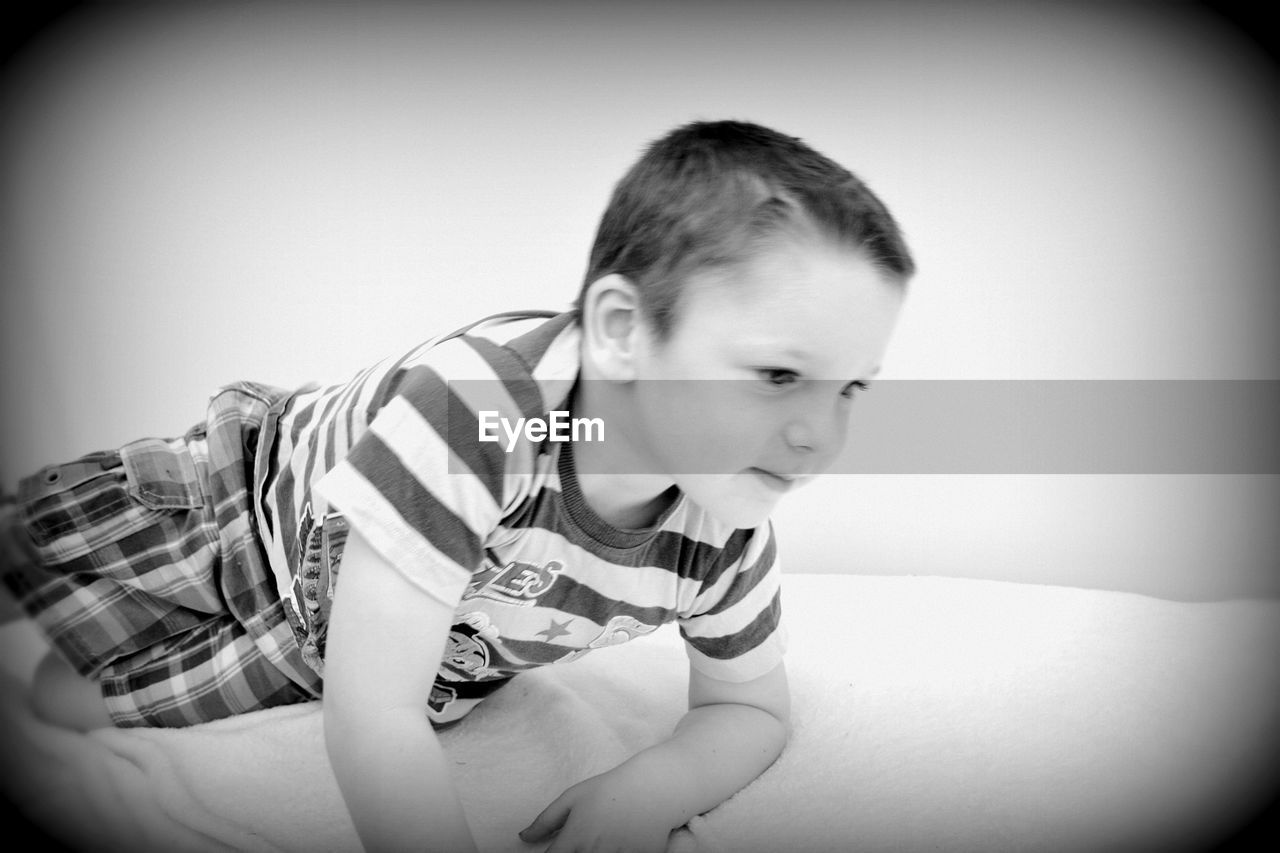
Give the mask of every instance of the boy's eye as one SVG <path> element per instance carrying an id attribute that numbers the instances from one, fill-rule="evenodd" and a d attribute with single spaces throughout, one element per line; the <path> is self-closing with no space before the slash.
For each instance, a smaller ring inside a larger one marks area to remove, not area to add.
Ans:
<path id="1" fill-rule="evenodd" d="M 870 384 L 865 381 L 858 380 L 849 382 L 842 390 L 842 396 L 848 399 L 853 399 L 856 393 L 868 390 Z"/>
<path id="2" fill-rule="evenodd" d="M 769 386 L 775 388 L 781 388 L 793 384 L 799 380 L 798 374 L 791 370 L 774 368 L 758 368 L 756 371 L 759 378 Z"/>

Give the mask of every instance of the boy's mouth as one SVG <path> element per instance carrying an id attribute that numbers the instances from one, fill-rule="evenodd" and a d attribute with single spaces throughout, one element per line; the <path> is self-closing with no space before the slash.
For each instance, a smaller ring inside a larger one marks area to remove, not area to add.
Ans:
<path id="1" fill-rule="evenodd" d="M 799 476 L 782 474 L 756 467 L 752 467 L 747 470 L 767 487 L 775 491 L 784 492 L 789 490 L 798 484 L 800 480 Z"/>

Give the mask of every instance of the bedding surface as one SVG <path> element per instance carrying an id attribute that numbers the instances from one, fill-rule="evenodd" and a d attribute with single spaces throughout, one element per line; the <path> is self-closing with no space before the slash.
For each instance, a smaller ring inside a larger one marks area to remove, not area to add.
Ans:
<path id="1" fill-rule="evenodd" d="M 1280 731 L 1280 601 L 1181 603 L 1124 593 L 946 578 L 788 574 L 783 583 L 794 708 L 792 741 L 778 762 L 748 788 L 672 836 L 671 851 L 981 851 L 1204 850 L 1242 826 L 1276 794 L 1277 735 Z M 18 810 L 55 840 L 75 850 L 254 851 L 356 851 L 360 848 L 324 753 L 319 703 L 276 709 L 182 730 L 99 730 L 83 736 L 45 726 L 27 711 L 23 694 L 44 643 L 29 622 L 0 627 L 0 706 L 4 735 L 3 794 Z M 515 834 L 567 786 L 610 767 L 667 733 L 683 711 L 686 663 L 678 636 L 669 627 L 648 638 L 520 676 L 441 738 L 482 851 L 532 851 Z"/>

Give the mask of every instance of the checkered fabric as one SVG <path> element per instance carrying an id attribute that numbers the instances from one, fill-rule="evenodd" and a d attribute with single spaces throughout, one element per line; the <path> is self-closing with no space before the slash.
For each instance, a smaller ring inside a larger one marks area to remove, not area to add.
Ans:
<path id="1" fill-rule="evenodd" d="M 184 726 L 261 708 L 310 700 L 320 696 L 320 680 L 302 661 L 255 533 L 251 500 L 256 439 L 264 419 L 286 392 L 244 382 L 222 390 L 211 400 L 207 420 L 180 438 L 142 440 L 45 469 L 21 482 L 17 504 L 0 513 L 0 567 L 5 585 L 77 671 L 100 681 L 111 717 L 120 726 Z"/>

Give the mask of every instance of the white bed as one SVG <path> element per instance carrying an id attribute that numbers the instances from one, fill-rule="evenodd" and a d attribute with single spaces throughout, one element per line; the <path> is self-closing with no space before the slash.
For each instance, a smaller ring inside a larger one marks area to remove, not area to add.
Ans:
<path id="1" fill-rule="evenodd" d="M 675 851 L 967 851 L 1202 850 L 1236 829 L 1275 794 L 1280 708 L 1280 601 L 1182 603 L 1124 593 L 960 579 L 793 574 L 784 579 L 794 711 L 793 737 L 782 758 L 751 786 L 672 837 Z M 324 755 L 319 704 L 293 706 L 179 731 L 105 730 L 79 736 L 34 721 L 20 696 L 43 643 L 27 622 L 0 628 L 4 667 L 5 796 L 53 838 L 76 850 L 154 850 L 346 851 L 360 849 Z M 561 789 L 618 761 L 668 731 L 682 711 L 685 663 L 678 636 L 666 628 L 654 636 L 519 678 L 442 736 L 479 844 L 486 851 L 530 851 L 515 835 Z"/>

